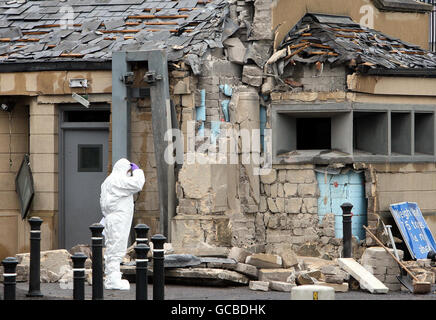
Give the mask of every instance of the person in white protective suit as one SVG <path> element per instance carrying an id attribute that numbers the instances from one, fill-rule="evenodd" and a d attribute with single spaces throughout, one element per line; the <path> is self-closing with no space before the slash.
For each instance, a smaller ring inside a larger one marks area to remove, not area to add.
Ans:
<path id="1" fill-rule="evenodd" d="M 105 227 L 104 231 L 106 248 L 104 257 L 105 259 L 105 279 L 104 284 L 106 289 L 125 290 L 130 290 L 130 285 L 127 280 L 121 279 L 120 264 L 126 253 L 134 210 L 134 204 L 133 195 L 141 191 L 145 182 L 144 172 L 135 164 L 123 158 L 117 161 L 114 166 L 112 172 L 101 185 L 100 206 L 104 217 L 101 222 Z"/>

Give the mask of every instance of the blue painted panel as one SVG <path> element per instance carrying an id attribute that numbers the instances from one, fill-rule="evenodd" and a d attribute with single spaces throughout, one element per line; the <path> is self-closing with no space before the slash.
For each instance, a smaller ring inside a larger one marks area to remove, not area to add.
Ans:
<path id="1" fill-rule="evenodd" d="M 320 192 L 320 196 L 318 200 L 318 214 L 321 222 L 323 216 L 327 213 L 334 213 L 335 217 L 335 235 L 338 239 L 343 237 L 342 213 L 341 205 L 345 202 L 349 202 L 353 205 L 352 214 L 353 212 L 352 223 L 352 234 L 362 240 L 365 236 L 365 232 L 362 226 L 367 224 L 367 203 L 365 197 L 364 175 L 350 170 L 347 174 L 332 175 L 328 174 L 326 179 L 325 173 L 317 173 L 317 179 Z"/>

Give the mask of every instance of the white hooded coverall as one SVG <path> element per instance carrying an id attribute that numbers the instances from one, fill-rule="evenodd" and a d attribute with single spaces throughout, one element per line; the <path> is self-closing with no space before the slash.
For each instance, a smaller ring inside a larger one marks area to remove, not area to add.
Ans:
<path id="1" fill-rule="evenodd" d="M 132 176 L 128 172 L 131 168 L 129 160 L 123 158 L 117 161 L 114 166 L 112 172 L 105 180 L 101 186 L 100 205 L 104 217 L 102 221 L 104 226 L 105 244 L 106 248 L 105 253 L 105 288 L 109 289 L 130 290 L 129 281 L 121 279 L 120 264 L 126 252 L 128 241 L 134 210 L 133 194 L 141 191 L 145 182 L 144 172 L 140 169 L 133 170 Z"/>

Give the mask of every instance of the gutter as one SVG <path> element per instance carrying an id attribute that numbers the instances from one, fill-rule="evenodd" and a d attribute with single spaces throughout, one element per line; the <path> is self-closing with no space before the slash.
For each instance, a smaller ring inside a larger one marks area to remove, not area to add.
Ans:
<path id="1" fill-rule="evenodd" d="M 381 11 L 407 12 L 422 13 L 428 13 L 433 9 L 431 4 L 416 2 L 418 1 L 406 0 L 373 0 L 374 5 Z"/>
<path id="2" fill-rule="evenodd" d="M 41 61 L 43 62 L 35 61 L 30 62 L 10 63 L 0 63 L 0 73 L 28 72 L 47 71 L 71 71 L 104 70 L 112 70 L 112 65 L 111 60 L 101 61 L 88 61 L 84 60 L 76 61 L 66 60 L 64 61 Z"/>
<path id="3" fill-rule="evenodd" d="M 361 74 L 376 76 L 382 76 L 405 77 L 409 77 L 432 78 L 436 78 L 436 69 L 401 69 L 403 68 L 395 69 L 388 69 L 378 68 L 366 70 L 359 67 L 358 70 Z"/>

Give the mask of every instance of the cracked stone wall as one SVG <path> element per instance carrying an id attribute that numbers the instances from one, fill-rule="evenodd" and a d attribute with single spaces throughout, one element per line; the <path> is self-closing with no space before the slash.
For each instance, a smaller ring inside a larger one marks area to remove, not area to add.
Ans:
<path id="1" fill-rule="evenodd" d="M 329 258 L 337 257 L 342 250 L 341 239 L 334 239 L 334 215 L 326 215 L 321 224 L 317 215 L 318 188 L 313 165 L 287 165 L 274 167 L 270 175 L 262 176 L 254 174 L 254 164 L 244 164 L 242 159 L 248 155 L 241 151 L 241 137 L 229 135 L 223 139 L 238 139 L 237 164 L 183 164 L 178 174 L 177 189 L 177 214 L 172 223 L 173 244 L 184 247 L 227 246 L 245 247 L 254 252 L 274 252 L 285 246 L 294 250 L 299 254 Z M 271 28 L 271 0 L 251 1 L 234 1 L 230 8 L 230 15 L 239 25 L 240 29 L 224 42 L 224 48 L 215 48 L 205 54 L 200 75 L 195 77 L 182 67 L 172 72 L 173 79 L 171 88 L 182 130 L 186 135 L 187 121 L 196 119 L 202 102 L 201 90 L 205 92 L 205 120 L 197 120 L 195 127 L 197 134 L 201 125 L 210 130 L 213 121 L 222 121 L 218 130 L 233 129 L 238 132 L 242 129 L 260 129 L 260 104 L 269 109 L 271 99 L 260 94 L 270 94 L 275 85 L 273 78 L 265 75 L 271 72 L 267 62 L 273 51 L 272 45 L 273 35 Z M 215 156 L 213 147 L 202 154 L 205 160 Z M 309 70 L 303 80 L 309 84 L 315 71 Z M 195 143 L 196 151 L 208 137 L 207 133 L 204 139 Z M 227 100 L 228 120 L 222 107 Z M 224 90 L 225 85 L 233 90 L 230 94 Z M 338 76 L 334 69 L 331 76 Z"/>
<path id="2" fill-rule="evenodd" d="M 273 252 L 284 245 L 289 245 L 298 255 L 321 257 L 331 259 L 339 256 L 342 249 L 342 239 L 335 239 L 334 222 L 334 216 L 328 213 L 321 223 L 318 217 L 318 203 L 319 191 L 313 164 L 303 164 L 301 165 L 285 165 L 275 166 L 269 175 L 261 176 L 261 198 L 259 212 L 263 215 L 263 219 L 259 221 L 265 231 L 265 246 L 267 252 Z"/>

